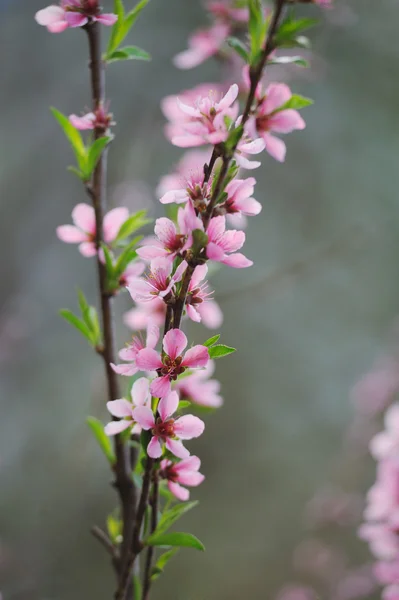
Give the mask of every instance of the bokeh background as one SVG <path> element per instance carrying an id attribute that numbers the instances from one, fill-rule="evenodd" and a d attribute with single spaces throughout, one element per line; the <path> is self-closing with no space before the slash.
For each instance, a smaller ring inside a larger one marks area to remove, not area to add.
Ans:
<path id="1" fill-rule="evenodd" d="M 217 365 L 226 406 L 208 420 L 206 434 L 190 447 L 202 457 L 206 483 L 194 493 L 201 506 L 184 520 L 184 528 L 198 534 L 208 548 L 205 554 L 183 551 L 154 588 L 153 600 L 261 600 L 272 598 L 284 583 L 299 579 L 292 566 L 293 551 L 305 534 L 304 507 L 331 480 L 342 483 L 346 491 L 365 490 L 373 477 L 373 463 L 366 461 L 366 469 L 348 470 L 348 461 L 341 459 L 342 437 L 352 418 L 351 389 L 385 348 L 399 308 L 398 100 L 399 96 L 397 25 L 399 5 L 393 0 L 336 0 L 337 10 L 322 16 L 323 25 L 311 33 L 314 47 L 313 68 L 309 73 L 291 72 L 291 85 L 299 92 L 316 99 L 314 107 L 306 110 L 307 130 L 287 137 L 288 155 L 283 167 L 264 154 L 255 197 L 263 203 L 262 215 L 249 222 L 246 253 L 256 264 L 246 271 L 224 270 L 217 275 L 216 297 L 224 310 L 223 340 L 240 351 Z M 111 598 L 114 582 L 107 556 L 88 531 L 93 523 L 101 524 L 115 503 L 108 468 L 84 422 L 88 413 L 106 420 L 102 365 L 76 333 L 56 315 L 59 307 L 76 307 L 76 285 L 95 300 L 94 263 L 55 238 L 56 225 L 69 222 L 73 205 L 86 199 L 78 181 L 64 169 L 71 161 L 71 153 L 48 109 L 51 104 L 66 113 L 81 112 L 89 103 L 86 38 L 79 30 L 54 37 L 36 24 L 32 15 L 43 6 L 42 0 L 0 0 L 1 93 L 0 230 L 1 263 L 0 342 L 0 390 L 2 401 L 0 448 L 0 586 L 5 600 L 74 600 Z M 145 205 L 153 217 L 162 214 L 153 190 L 181 153 L 164 139 L 160 99 L 205 80 L 218 81 L 221 67 L 211 61 L 189 73 L 176 70 L 170 59 L 185 47 L 188 33 L 206 20 L 200 1 L 193 0 L 151 0 L 129 40 L 152 53 L 152 63 L 118 63 L 109 69 L 108 90 L 117 124 L 110 159 L 109 192 L 113 205 L 125 203 L 133 210 Z M 348 568 L 368 561 L 368 553 L 353 527 L 330 527 L 325 537 L 345 550 Z M 120 345 L 128 336 L 120 316 L 131 304 L 126 296 L 118 301 Z M 209 336 L 198 326 L 188 328 L 197 343 Z"/>

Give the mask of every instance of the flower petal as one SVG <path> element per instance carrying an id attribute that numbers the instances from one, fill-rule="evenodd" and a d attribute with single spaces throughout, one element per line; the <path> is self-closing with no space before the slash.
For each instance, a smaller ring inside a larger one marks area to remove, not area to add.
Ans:
<path id="1" fill-rule="evenodd" d="M 107 408 L 111 415 L 121 418 L 126 417 L 131 417 L 133 408 L 131 404 L 127 400 L 123 399 L 118 399 L 116 400 L 107 402 Z"/>
<path id="2" fill-rule="evenodd" d="M 150 388 L 149 380 L 145 377 L 141 377 L 135 381 L 132 387 L 131 394 L 132 399 L 133 403 L 137 406 L 144 405 L 150 400 L 150 393 L 149 386 Z"/>
<path id="3" fill-rule="evenodd" d="M 235 268 L 245 268 L 249 267 L 253 265 L 253 261 L 252 261 L 240 253 L 236 253 L 225 257 L 222 261 L 222 263 L 228 266 Z"/>
<path id="4" fill-rule="evenodd" d="M 155 459 L 160 457 L 162 454 L 162 447 L 160 443 L 158 438 L 154 435 L 147 446 L 147 450 L 148 456 Z"/>
<path id="5" fill-rule="evenodd" d="M 138 372 L 139 369 L 138 369 L 134 363 L 132 364 L 120 364 L 116 365 L 112 363 L 111 362 L 111 366 L 115 373 L 125 376 L 131 376 Z"/>
<path id="6" fill-rule="evenodd" d="M 84 242 L 80 244 L 79 249 L 80 252 L 83 256 L 88 257 L 92 257 L 96 255 L 97 253 L 95 244 L 92 242 Z"/>
<path id="7" fill-rule="evenodd" d="M 272 83 L 267 87 L 266 92 L 266 98 L 263 104 L 262 108 L 265 114 L 269 114 L 279 108 L 291 99 L 292 94 L 290 88 L 286 84 L 280 83 Z"/>
<path id="8" fill-rule="evenodd" d="M 269 118 L 269 126 L 271 130 L 280 133 L 289 133 L 295 130 L 301 130 L 306 127 L 306 123 L 301 116 L 298 111 L 290 109 L 284 110 L 275 114 Z"/>
<path id="9" fill-rule="evenodd" d="M 178 407 L 179 401 L 179 397 L 176 391 L 172 391 L 171 393 L 161 399 L 158 405 L 158 411 L 163 421 L 167 420 L 171 415 L 175 413 Z"/>
<path id="10" fill-rule="evenodd" d="M 125 207 L 120 207 L 113 209 L 106 214 L 104 218 L 103 223 L 104 240 L 108 243 L 113 241 L 116 237 L 123 223 L 128 219 L 129 215 L 129 210 Z"/>
<path id="11" fill-rule="evenodd" d="M 268 153 L 279 162 L 284 162 L 286 153 L 286 146 L 284 142 L 278 138 L 268 133 L 266 133 L 263 137 L 265 144 L 265 148 Z"/>
<path id="12" fill-rule="evenodd" d="M 173 454 L 179 458 L 183 458 L 181 459 L 187 458 L 190 454 L 190 452 L 183 446 L 182 442 L 177 440 L 173 440 L 169 438 L 167 438 L 165 443 L 168 450 Z"/>
<path id="13" fill-rule="evenodd" d="M 64 17 L 67 22 L 69 27 L 82 27 L 88 23 L 88 17 L 80 13 L 76 12 L 75 12 L 70 11 L 66 12 Z"/>
<path id="14" fill-rule="evenodd" d="M 97 21 L 106 26 L 111 26 L 115 24 L 118 19 L 117 15 L 112 13 L 104 13 L 99 15 L 94 19 Z"/>
<path id="15" fill-rule="evenodd" d="M 184 485 L 192 486 L 192 487 L 200 485 L 204 481 L 205 477 L 204 475 L 198 472 L 191 470 L 183 470 L 179 472 L 178 481 Z"/>
<path id="16" fill-rule="evenodd" d="M 150 386 L 150 390 L 153 396 L 158 398 L 162 398 L 166 396 L 170 393 L 171 387 L 169 376 L 165 376 L 156 378 L 152 382 Z"/>
<path id="17" fill-rule="evenodd" d="M 188 414 L 189 415 L 184 415 L 175 421 L 174 426 L 174 430 L 177 436 L 182 439 L 186 440 L 199 437 L 203 433 L 205 426 L 204 422 L 200 419 L 194 415 Z"/>
<path id="18" fill-rule="evenodd" d="M 134 409 L 132 414 L 133 418 L 144 430 L 148 430 L 155 426 L 155 420 L 154 415 L 152 411 L 149 407 L 143 406 L 139 406 Z"/>
<path id="19" fill-rule="evenodd" d="M 93 207 L 85 203 L 81 203 L 76 205 L 72 212 L 72 219 L 75 225 L 82 230 L 92 235 L 95 235 L 96 229 L 95 213 Z"/>
<path id="20" fill-rule="evenodd" d="M 132 422 L 126 421 L 128 420 L 122 419 L 124 420 L 116 421 L 112 421 L 107 424 L 104 428 L 104 431 L 107 436 L 116 435 L 123 431 L 132 426 Z"/>
<path id="21" fill-rule="evenodd" d="M 56 233 L 58 238 L 62 241 L 66 243 L 80 243 L 87 240 L 88 238 L 87 234 L 76 227 L 72 225 L 62 225 L 56 228 Z"/>
<path id="22" fill-rule="evenodd" d="M 168 481 L 168 487 L 172 494 L 181 501 L 184 502 L 188 500 L 190 496 L 190 492 L 186 489 L 178 484 L 174 482 Z"/>
<path id="23" fill-rule="evenodd" d="M 192 368 L 205 367 L 208 362 L 209 358 L 209 352 L 207 347 L 200 345 L 196 345 L 188 350 L 185 354 L 182 364 L 184 366 Z"/>
<path id="24" fill-rule="evenodd" d="M 155 350 L 151 348 L 145 348 L 137 353 L 136 359 L 136 363 L 137 367 L 141 370 L 150 371 L 156 370 L 163 366 L 159 353 Z"/>
<path id="25" fill-rule="evenodd" d="M 179 329 L 170 329 L 166 334 L 163 341 L 163 347 L 166 354 L 173 360 L 182 354 L 188 343 L 186 335 Z"/>

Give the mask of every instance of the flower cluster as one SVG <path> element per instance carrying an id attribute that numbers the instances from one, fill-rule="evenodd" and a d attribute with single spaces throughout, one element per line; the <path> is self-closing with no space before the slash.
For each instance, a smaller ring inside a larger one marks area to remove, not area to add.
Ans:
<path id="1" fill-rule="evenodd" d="M 110 13 L 102 13 L 100 7 L 98 0 L 61 0 L 60 5 L 51 5 L 37 12 L 35 18 L 38 24 L 44 26 L 52 33 L 59 33 L 68 28 L 82 27 L 92 22 L 96 21 L 107 26 L 112 26 L 117 20 L 117 15 Z"/>
<path id="2" fill-rule="evenodd" d="M 375 436 L 370 443 L 371 453 L 378 462 L 376 481 L 369 491 L 367 497 L 367 504 L 364 514 L 365 521 L 359 531 L 359 536 L 368 542 L 371 551 L 377 560 L 374 570 L 376 577 L 384 587 L 383 596 L 384 600 L 396 600 L 399 596 L 399 530 L 398 526 L 399 502 L 399 404 L 393 404 L 387 411 L 385 417 L 385 430 Z"/>

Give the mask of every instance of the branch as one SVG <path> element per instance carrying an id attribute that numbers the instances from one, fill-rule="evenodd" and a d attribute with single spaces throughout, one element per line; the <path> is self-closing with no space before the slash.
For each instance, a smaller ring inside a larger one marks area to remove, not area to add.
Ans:
<path id="1" fill-rule="evenodd" d="M 152 563 L 154 552 L 154 546 L 148 546 L 146 561 L 143 580 L 143 600 L 148 600 L 151 584 L 151 571 Z M 152 509 L 151 516 L 151 534 L 155 532 L 157 526 L 158 506 L 158 499 L 159 501 L 158 492 L 158 473 L 154 471 L 152 492 L 151 501 L 151 505 Z"/>

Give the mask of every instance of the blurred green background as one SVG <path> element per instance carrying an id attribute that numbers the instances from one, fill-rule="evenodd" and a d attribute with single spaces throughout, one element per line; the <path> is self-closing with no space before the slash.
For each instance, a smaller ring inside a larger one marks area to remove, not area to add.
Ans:
<path id="1" fill-rule="evenodd" d="M 154 587 L 153 600 L 261 600 L 270 598 L 291 575 L 292 550 L 302 535 L 304 504 L 329 478 L 351 410 L 349 390 L 382 349 L 399 307 L 398 97 L 398 3 L 393 0 L 336 0 L 337 10 L 323 16 L 323 25 L 311 33 L 314 45 L 313 71 L 295 71 L 290 83 L 295 90 L 315 99 L 315 106 L 305 111 L 306 131 L 287 136 L 288 155 L 283 167 L 264 154 L 255 197 L 264 204 L 262 214 L 249 223 L 245 253 L 256 261 L 253 268 L 243 271 L 224 269 L 213 282 L 225 315 L 222 339 L 240 351 L 218 364 L 217 375 L 222 381 L 225 406 L 207 421 L 206 434 L 189 447 L 202 457 L 206 481 L 193 495 L 201 506 L 184 518 L 183 527 L 199 535 L 208 549 L 204 555 L 184 550 Z M 76 307 L 76 285 L 95 301 L 94 263 L 55 238 L 56 225 L 69 222 L 72 207 L 85 198 L 78 180 L 65 171 L 72 155 L 48 109 L 51 104 L 67 114 L 82 112 L 89 104 L 86 39 L 80 30 L 53 36 L 34 22 L 34 12 L 45 5 L 41 0 L 1 0 L 0 4 L 1 86 L 1 220 L 0 386 L 2 401 L 0 445 L 0 587 L 6 600 L 74 600 L 111 598 L 114 582 L 107 556 L 88 531 L 93 523 L 101 524 L 115 503 L 108 467 L 84 424 L 87 413 L 106 420 L 102 365 L 80 338 L 56 315 L 59 307 Z M 135 211 L 144 204 L 154 217 L 163 213 L 152 190 L 181 154 L 164 139 L 160 99 L 202 81 L 218 81 L 220 67 L 211 61 L 189 73 L 176 70 L 170 59 L 186 46 L 188 33 L 207 20 L 200 2 L 193 0 L 152 0 L 129 40 L 152 53 L 152 62 L 111 65 L 107 86 L 117 124 L 110 159 L 109 190 L 112 204 L 125 204 Z M 353 528 L 345 540 L 358 560 L 368 557 Z M 209 336 L 198 325 L 185 327 L 196 343 Z M 119 315 L 131 305 L 126 295 L 118 301 Z M 118 318 L 120 346 L 129 335 Z"/>

